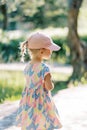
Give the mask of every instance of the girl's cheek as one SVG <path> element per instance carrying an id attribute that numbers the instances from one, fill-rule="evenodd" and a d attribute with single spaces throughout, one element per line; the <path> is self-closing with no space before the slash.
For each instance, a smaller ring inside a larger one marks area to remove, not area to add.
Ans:
<path id="1" fill-rule="evenodd" d="M 50 54 L 52 54 L 52 51 L 50 49 Z"/>

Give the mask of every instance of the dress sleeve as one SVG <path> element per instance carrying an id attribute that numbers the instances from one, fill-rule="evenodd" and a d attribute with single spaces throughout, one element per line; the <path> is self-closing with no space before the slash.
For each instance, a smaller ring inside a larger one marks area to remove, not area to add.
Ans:
<path id="1" fill-rule="evenodd" d="M 45 78 L 45 77 L 49 72 L 50 74 L 50 70 L 48 66 L 44 66 L 43 73 L 43 78 Z"/>

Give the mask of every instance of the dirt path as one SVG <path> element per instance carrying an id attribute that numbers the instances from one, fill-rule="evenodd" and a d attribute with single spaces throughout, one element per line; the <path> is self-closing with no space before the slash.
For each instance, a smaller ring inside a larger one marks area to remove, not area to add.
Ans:
<path id="1" fill-rule="evenodd" d="M 83 86 L 81 86 L 73 88 L 71 88 L 59 91 L 58 94 L 56 94 L 53 98 L 54 101 L 59 111 L 59 112 L 63 126 L 64 127 L 60 130 L 87 130 L 87 85 Z M 16 109 L 17 111 L 19 101 L 14 101 L 16 102 L 8 102 L 0 105 L 0 130 L 19 130 L 21 129 L 14 126 L 15 121 Z"/>
<path id="2" fill-rule="evenodd" d="M 0 64 L 0 70 L 10 70 L 14 71 L 17 70 L 22 71 L 27 63 L 9 63 L 5 64 L 4 63 Z M 56 63 L 55 64 L 51 65 L 53 64 L 49 64 L 49 68 L 50 67 L 52 72 L 58 72 L 63 73 L 67 73 L 71 74 L 73 70 L 72 66 L 68 65 L 64 66 L 66 65 L 60 65 Z"/>

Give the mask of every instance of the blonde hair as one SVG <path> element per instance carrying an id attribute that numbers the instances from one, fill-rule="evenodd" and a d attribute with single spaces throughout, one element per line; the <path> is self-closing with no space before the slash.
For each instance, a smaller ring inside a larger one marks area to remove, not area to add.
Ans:
<path id="1" fill-rule="evenodd" d="M 28 45 L 28 41 L 25 41 L 20 43 L 20 47 L 19 47 L 21 51 L 21 61 L 24 62 L 24 57 L 27 52 Z"/>
<path id="2" fill-rule="evenodd" d="M 21 61 L 24 62 L 24 57 L 26 53 L 27 55 L 27 51 L 30 57 L 30 59 L 31 59 L 37 55 L 37 52 L 41 49 L 29 49 L 28 46 L 28 41 L 25 41 L 20 43 L 21 56 Z"/>

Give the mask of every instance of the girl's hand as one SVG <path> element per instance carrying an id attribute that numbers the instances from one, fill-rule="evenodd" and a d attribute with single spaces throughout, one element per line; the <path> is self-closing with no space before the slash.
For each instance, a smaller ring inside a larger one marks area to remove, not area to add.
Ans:
<path id="1" fill-rule="evenodd" d="M 46 90 L 52 90 L 54 88 L 54 84 L 52 82 L 51 78 L 51 74 L 49 73 L 45 76 L 43 86 Z"/>

